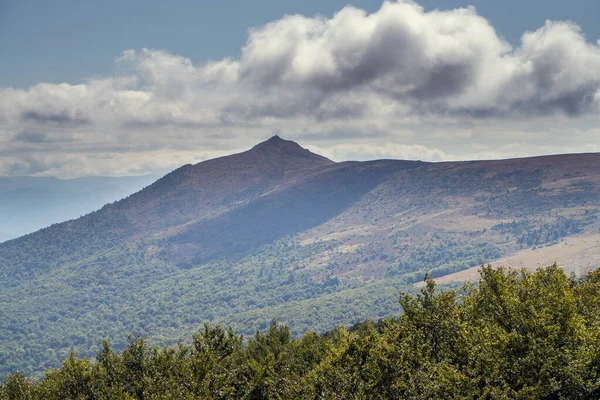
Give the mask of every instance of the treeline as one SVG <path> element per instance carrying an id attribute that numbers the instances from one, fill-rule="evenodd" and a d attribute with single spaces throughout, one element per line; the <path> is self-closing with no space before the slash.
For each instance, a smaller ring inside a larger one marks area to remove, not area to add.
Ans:
<path id="1" fill-rule="evenodd" d="M 347 330 L 341 327 L 322 335 L 309 333 L 293 340 L 287 327 L 273 322 L 266 333 L 258 333 L 247 340 L 219 326 L 207 326 L 194 336 L 191 344 L 167 348 L 151 347 L 142 339 L 133 339 L 121 354 L 114 353 L 106 341 L 95 360 L 77 358 L 72 353 L 59 369 L 47 371 L 43 380 L 34 383 L 19 373 L 7 377 L 0 387 L 0 399 L 17 399 L 308 399 L 589 399 L 600 398 L 600 269 L 579 278 L 567 276 L 555 265 L 535 272 L 482 268 L 479 286 L 467 285 L 458 291 L 438 291 L 430 278 L 417 295 L 402 295 L 400 301 L 405 313 L 373 323 L 366 321 Z"/>
<path id="2" fill-rule="evenodd" d="M 558 216 L 554 222 L 548 223 L 536 222 L 532 220 L 523 220 L 501 223 L 493 226 L 492 230 L 498 231 L 504 234 L 510 234 L 514 236 L 517 242 L 522 247 L 529 247 L 551 243 L 556 243 L 560 240 L 571 235 L 575 235 L 583 232 L 584 227 L 593 223 L 598 219 L 598 210 L 594 209 L 587 209 L 580 215 L 567 217 L 563 216 Z"/>
<path id="3" fill-rule="evenodd" d="M 419 246 L 413 249 L 407 257 L 390 266 L 385 273 L 385 277 L 404 276 L 408 283 L 414 283 L 420 281 L 423 277 L 423 271 L 429 271 L 429 276 L 435 278 L 480 265 L 484 264 L 486 260 L 493 260 L 501 257 L 502 252 L 496 245 L 489 243 L 473 243 L 466 241 L 451 241 L 445 241 L 437 245 Z"/>

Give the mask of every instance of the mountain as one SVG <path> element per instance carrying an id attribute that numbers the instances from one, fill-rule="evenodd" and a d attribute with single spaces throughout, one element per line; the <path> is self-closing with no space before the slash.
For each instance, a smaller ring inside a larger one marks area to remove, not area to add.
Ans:
<path id="1" fill-rule="evenodd" d="M 445 281 L 465 279 L 477 265 L 510 259 L 515 263 L 553 263 L 556 255 L 567 254 L 560 262 L 566 270 L 578 273 L 598 265 L 600 251 L 600 154 L 559 155 L 507 160 L 433 163 L 395 160 L 336 163 L 276 136 L 247 151 L 179 168 L 137 193 L 76 220 L 50 226 L 35 233 L 0 244 L 0 299 L 4 314 L 0 321 L 0 375 L 19 369 L 28 374 L 39 374 L 44 368 L 57 366 L 73 347 L 79 355 L 95 355 L 103 338 L 108 338 L 116 349 L 125 347 L 129 333 L 148 337 L 151 342 L 169 344 L 188 336 L 204 322 L 222 322 L 246 333 L 267 327 L 273 317 L 288 324 L 295 335 L 308 329 L 322 331 L 341 323 L 350 323 L 399 311 L 397 291 L 411 291 L 426 272 Z"/>
<path id="2" fill-rule="evenodd" d="M 72 179 L 60 179 L 52 177 L 0 177 L 0 242 L 15 238 L 38 230 L 53 224 L 76 218 L 96 210 L 105 204 L 119 200 L 148 186 L 159 177 L 155 175 L 146 175 L 142 176 L 116 177 L 88 177 Z"/>

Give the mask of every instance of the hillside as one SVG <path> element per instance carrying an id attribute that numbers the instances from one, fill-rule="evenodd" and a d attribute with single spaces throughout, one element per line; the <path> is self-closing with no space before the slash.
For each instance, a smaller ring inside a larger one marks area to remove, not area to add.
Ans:
<path id="1" fill-rule="evenodd" d="M 427 269 L 436 278 L 529 251 L 543 256 L 546 250 L 600 234 L 600 154 L 560 155 L 508 160 L 434 163 L 393 160 L 336 163 L 276 136 L 245 152 L 181 167 L 132 196 L 76 220 L 56 225 L 0 245 L 0 299 L 4 314 L 0 321 L 0 375 L 19 370 L 27 374 L 39 374 L 44 368 L 57 366 L 73 347 L 81 355 L 94 355 L 104 338 L 109 338 L 117 350 L 127 345 L 127 333 L 145 336 L 153 343 L 169 344 L 186 337 L 203 322 L 223 322 L 246 334 L 267 327 L 273 317 L 289 325 L 293 335 L 309 330 L 325 331 L 340 323 L 353 323 L 369 317 L 380 317 L 399 310 L 395 297 L 400 289 L 410 290 Z M 564 261 L 562 267 L 581 272 L 596 266 L 600 243 L 596 242 L 578 259 L 575 267 Z"/>

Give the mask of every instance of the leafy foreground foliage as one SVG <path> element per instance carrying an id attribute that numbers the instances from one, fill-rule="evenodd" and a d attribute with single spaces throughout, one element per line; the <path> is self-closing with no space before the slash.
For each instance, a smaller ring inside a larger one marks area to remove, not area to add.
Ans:
<path id="1" fill-rule="evenodd" d="M 121 354 L 114 353 L 105 340 L 96 360 L 78 359 L 72 353 L 58 370 L 48 370 L 44 379 L 35 383 L 20 374 L 11 375 L 1 384 L 0 397 L 4 399 L 210 399 L 314 398 L 335 399 L 391 398 L 422 399 L 484 398 L 489 399 L 575 399 L 600 397 L 600 270 L 592 271 L 582 278 L 568 277 L 555 265 L 533 273 L 486 267 L 482 269 L 479 287 L 468 285 L 457 291 L 438 291 L 430 279 L 417 295 L 403 295 L 400 300 L 404 313 L 397 318 L 392 317 L 373 323 L 367 321 L 347 330 L 341 327 L 323 335 L 308 333 L 292 341 L 288 327 L 273 322 L 265 334 L 258 333 L 248 340 L 218 326 L 205 325 L 204 330 L 193 336 L 193 344 L 165 348 L 151 347 L 142 339 L 133 339 Z"/>

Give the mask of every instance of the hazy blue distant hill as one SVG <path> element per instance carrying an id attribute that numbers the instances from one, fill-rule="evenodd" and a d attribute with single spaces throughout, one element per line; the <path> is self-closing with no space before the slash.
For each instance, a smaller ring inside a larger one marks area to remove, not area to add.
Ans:
<path id="1" fill-rule="evenodd" d="M 123 198 L 149 185 L 160 176 L 154 175 L 111 177 L 87 177 L 72 179 L 60 179 L 52 177 L 0 177 L 0 242 L 18 237 L 38 230 L 52 224 L 76 218 L 96 210 L 106 204 Z"/>

